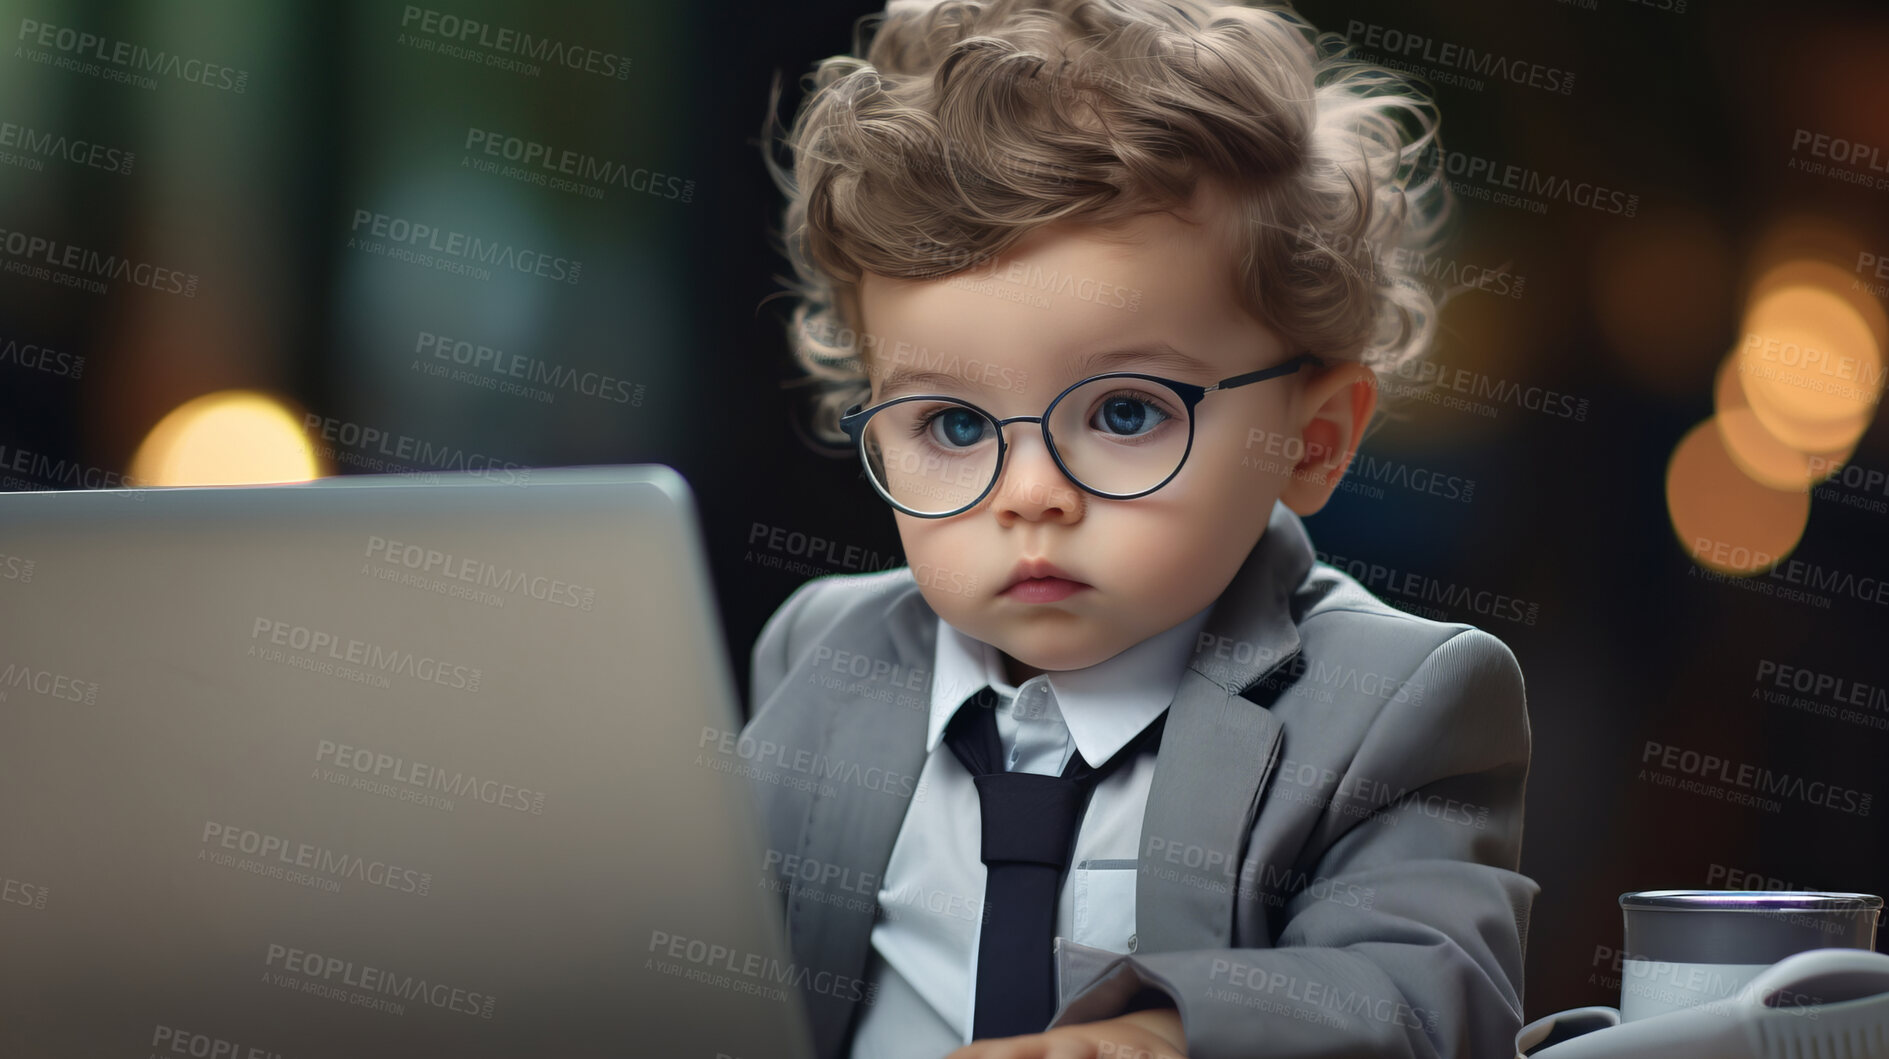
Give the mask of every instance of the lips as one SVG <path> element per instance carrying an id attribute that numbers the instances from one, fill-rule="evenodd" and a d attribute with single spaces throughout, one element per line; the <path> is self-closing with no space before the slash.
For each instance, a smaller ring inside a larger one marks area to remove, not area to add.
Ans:
<path id="1" fill-rule="evenodd" d="M 1022 559 L 1012 570 L 1010 575 L 1000 592 L 1008 590 L 1023 581 L 1046 578 L 1057 578 L 1081 585 L 1086 584 L 1078 578 L 1044 558 Z"/>

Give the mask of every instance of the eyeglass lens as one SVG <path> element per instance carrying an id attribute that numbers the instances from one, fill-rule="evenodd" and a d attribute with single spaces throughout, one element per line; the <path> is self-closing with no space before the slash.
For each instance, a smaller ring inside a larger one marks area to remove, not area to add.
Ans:
<path id="1" fill-rule="evenodd" d="M 1190 432 L 1187 405 L 1171 389 L 1146 379 L 1092 379 L 1061 397 L 1048 419 L 1051 443 L 1068 472 L 1088 488 L 1111 494 L 1134 494 L 1154 487 L 1176 472 L 1187 451 Z M 984 492 L 999 472 L 997 423 L 971 405 L 946 399 L 900 401 L 873 414 L 862 435 L 867 466 L 881 488 L 900 505 L 925 514 L 941 514 L 963 508 Z"/>

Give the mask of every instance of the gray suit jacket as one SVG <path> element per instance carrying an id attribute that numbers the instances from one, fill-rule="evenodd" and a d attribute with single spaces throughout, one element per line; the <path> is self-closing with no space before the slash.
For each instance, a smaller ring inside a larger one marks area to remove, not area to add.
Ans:
<path id="1" fill-rule="evenodd" d="M 1316 561 L 1300 520 L 1282 506 L 1210 615 L 1170 705 L 1140 836 L 1134 953 L 1071 948 L 1055 1025 L 1104 1019 L 1157 1003 L 1179 1009 L 1192 1058 L 1510 1056 L 1522 1021 L 1523 947 L 1536 882 L 1518 873 L 1530 739 L 1521 674 L 1511 652 L 1495 637 L 1466 625 L 1434 622 L 1388 607 L 1346 574 Z M 878 910 L 873 899 L 922 768 L 936 619 L 907 567 L 868 574 L 819 577 L 796 590 L 767 622 L 754 647 L 750 721 L 742 736 L 771 748 L 754 772 L 795 960 L 816 982 L 854 985 L 804 989 L 820 1059 L 843 1057 L 859 1006 L 873 998 L 859 987 Z"/>

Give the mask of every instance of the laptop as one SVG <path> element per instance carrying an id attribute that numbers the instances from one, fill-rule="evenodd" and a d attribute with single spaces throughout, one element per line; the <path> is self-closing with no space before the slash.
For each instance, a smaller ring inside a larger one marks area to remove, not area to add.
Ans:
<path id="1" fill-rule="evenodd" d="M 16 1057 L 473 1057 L 657 1055 L 669 1059 L 802 1059 L 812 1051 L 750 786 L 727 747 L 741 724 L 690 489 L 671 468 L 641 466 L 330 480 L 285 486 L 0 494 L 0 1056 Z"/>

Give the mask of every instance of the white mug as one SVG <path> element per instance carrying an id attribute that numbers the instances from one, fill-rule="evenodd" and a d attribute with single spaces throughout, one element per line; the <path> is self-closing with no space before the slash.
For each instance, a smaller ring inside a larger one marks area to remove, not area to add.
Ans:
<path id="1" fill-rule="evenodd" d="M 1619 899 L 1625 918 L 1620 1008 L 1621 1022 L 1630 1022 L 1732 997 L 1765 969 L 1795 953 L 1822 948 L 1873 949 L 1881 897 L 1857 893 L 1766 891 L 1659 890 L 1625 893 Z"/>

